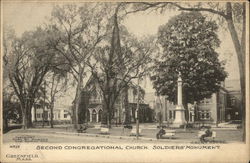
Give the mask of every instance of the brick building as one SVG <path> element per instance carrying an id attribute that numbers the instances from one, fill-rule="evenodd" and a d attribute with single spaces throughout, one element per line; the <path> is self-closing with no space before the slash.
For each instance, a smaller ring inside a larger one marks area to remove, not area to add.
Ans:
<path id="1" fill-rule="evenodd" d="M 207 98 L 195 104 L 188 104 L 188 123 L 192 123 L 197 122 L 205 123 L 216 124 L 233 120 L 241 120 L 242 115 L 241 100 L 241 93 L 240 89 L 239 80 L 227 80 L 225 82 L 217 93 L 212 94 L 211 98 Z M 155 112 L 154 119 L 157 121 L 168 122 L 172 123 L 175 118 L 175 111 L 176 105 L 172 102 L 168 101 L 165 96 L 157 96 L 153 93 L 146 93 L 145 100 Z"/>

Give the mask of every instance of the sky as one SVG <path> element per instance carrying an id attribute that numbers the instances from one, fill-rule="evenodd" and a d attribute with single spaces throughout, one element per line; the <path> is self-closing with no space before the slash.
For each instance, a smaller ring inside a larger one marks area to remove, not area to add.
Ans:
<path id="1" fill-rule="evenodd" d="M 3 20 L 4 26 L 12 26 L 15 31 L 17 36 L 21 36 L 23 32 L 34 29 L 39 25 L 43 24 L 46 20 L 46 17 L 49 17 L 54 3 L 50 2 L 30 2 L 32 1 L 26 2 L 7 2 L 5 1 L 3 5 Z M 173 16 L 180 13 L 177 11 L 168 11 L 162 14 L 153 12 L 149 13 L 140 12 L 138 13 L 129 15 L 124 21 L 123 24 L 127 27 L 128 31 L 132 33 L 139 38 L 148 35 L 156 35 L 160 25 L 166 24 L 169 19 Z M 226 60 L 226 70 L 230 76 L 226 80 L 239 79 L 239 74 L 236 54 L 234 48 L 230 35 L 228 31 L 224 29 L 220 29 L 218 34 L 221 41 L 221 45 L 219 49 L 216 50 L 220 53 L 219 58 L 221 60 Z M 152 92 L 154 91 L 151 84 L 149 80 L 142 83 L 142 87 L 148 92 Z"/>

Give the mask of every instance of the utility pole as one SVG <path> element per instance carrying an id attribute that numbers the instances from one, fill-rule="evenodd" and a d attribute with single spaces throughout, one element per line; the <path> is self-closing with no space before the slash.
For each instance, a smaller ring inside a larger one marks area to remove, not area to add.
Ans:
<path id="1" fill-rule="evenodd" d="M 163 108 L 161 98 L 159 95 L 158 98 L 160 103 L 160 107 L 159 118 L 159 127 L 162 127 L 163 115 Z"/>
<path id="2" fill-rule="evenodd" d="M 27 101 L 28 99 L 26 91 L 24 93 L 25 102 L 24 103 L 23 114 L 22 112 L 23 116 L 22 119 L 23 117 L 23 129 L 25 130 L 27 126 L 26 127 L 27 123 L 27 115 L 26 117 L 27 113 L 26 115 L 27 105 Z"/>
<path id="3" fill-rule="evenodd" d="M 135 117 L 136 119 L 136 139 L 140 138 L 139 137 L 139 102 L 140 90 L 139 83 L 140 77 L 138 77 L 137 90 L 137 105 Z"/>
<path id="4" fill-rule="evenodd" d="M 45 121 L 44 123 L 45 119 L 45 102 L 46 96 L 45 98 L 46 94 L 46 81 L 44 81 L 44 98 L 43 107 L 42 120 L 43 124 L 42 122 L 42 127 L 44 127 L 45 123 L 44 125 Z"/>

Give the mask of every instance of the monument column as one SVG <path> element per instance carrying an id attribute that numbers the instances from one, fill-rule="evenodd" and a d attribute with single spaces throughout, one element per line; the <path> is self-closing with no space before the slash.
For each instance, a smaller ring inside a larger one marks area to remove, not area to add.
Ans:
<path id="1" fill-rule="evenodd" d="M 180 127 L 182 125 L 186 124 L 185 115 L 185 110 L 182 103 L 182 81 L 181 74 L 179 73 L 177 82 L 178 86 L 177 97 L 177 105 L 175 111 L 175 118 L 173 122 L 173 127 Z"/>

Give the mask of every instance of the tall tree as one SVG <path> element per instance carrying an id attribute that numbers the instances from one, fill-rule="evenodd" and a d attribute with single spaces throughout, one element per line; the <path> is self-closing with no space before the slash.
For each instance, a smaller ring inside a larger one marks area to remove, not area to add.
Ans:
<path id="1" fill-rule="evenodd" d="M 74 103 L 74 123 L 76 128 L 79 121 L 79 106 L 81 102 L 81 94 L 83 87 L 83 80 L 86 75 L 86 63 L 92 55 L 95 48 L 100 42 L 104 36 L 106 31 L 103 29 L 106 23 L 105 16 L 108 12 L 108 8 L 106 10 L 102 9 L 106 7 L 100 4 L 88 3 L 83 4 L 85 5 L 79 6 L 73 4 L 61 6 L 54 6 L 52 13 L 51 22 L 48 27 L 49 31 L 51 35 L 51 46 L 63 56 L 67 65 L 77 84 L 76 89 L 76 93 Z"/>
<path id="2" fill-rule="evenodd" d="M 14 90 L 15 94 L 18 98 L 21 105 L 22 114 L 23 120 L 23 124 L 24 128 L 32 127 L 31 112 L 33 105 L 38 93 L 39 89 L 44 77 L 51 67 L 55 66 L 55 64 L 52 64 L 53 60 L 54 53 L 48 47 L 46 39 L 46 33 L 42 28 L 38 28 L 34 31 L 24 33 L 21 38 L 11 37 L 13 38 L 8 46 L 4 46 L 5 50 L 4 59 L 5 64 L 4 67 L 8 73 L 9 80 Z M 4 40 L 7 42 L 8 40 Z"/>
<path id="3" fill-rule="evenodd" d="M 212 93 L 216 92 L 220 89 L 221 85 L 227 75 L 224 70 L 223 63 L 219 62 L 218 58 L 218 54 L 215 50 L 219 45 L 220 42 L 216 33 L 218 27 L 216 23 L 208 20 L 198 12 L 184 12 L 179 15 L 172 18 L 164 25 L 159 28 L 158 36 L 158 40 L 163 50 L 161 60 L 157 60 L 155 66 L 155 75 L 152 76 L 153 84 L 158 93 L 162 95 L 167 95 L 167 99 L 176 103 L 177 95 L 177 83 L 178 73 L 180 73 L 183 81 L 183 103 L 186 110 L 187 108 L 187 103 L 194 103 L 194 101 L 199 101 L 205 98 L 211 97 Z"/>

